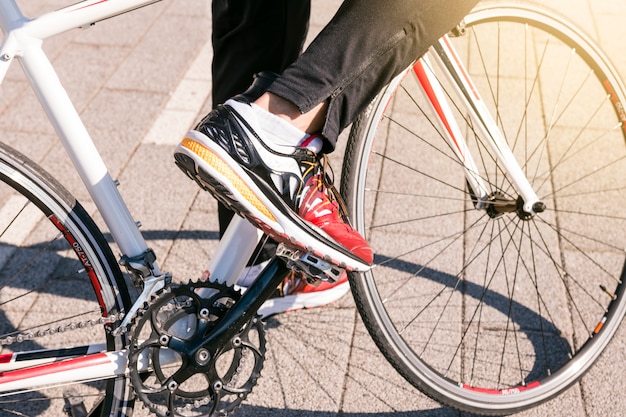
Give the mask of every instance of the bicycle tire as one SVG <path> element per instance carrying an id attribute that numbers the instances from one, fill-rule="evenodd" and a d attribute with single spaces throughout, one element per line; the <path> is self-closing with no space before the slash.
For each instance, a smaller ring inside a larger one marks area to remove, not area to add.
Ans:
<path id="1" fill-rule="evenodd" d="M 519 412 L 550 400 L 579 380 L 606 348 L 624 316 L 626 305 L 624 298 L 626 218 L 618 209 L 624 202 L 626 159 L 624 127 L 626 96 L 617 72 L 597 46 L 581 31 L 553 13 L 526 3 L 480 4 L 465 20 L 465 32 L 451 40 L 534 188 L 548 209 L 529 220 L 514 212 L 491 217 L 475 208 L 460 164 L 437 131 L 439 125 L 425 104 L 411 71 L 396 78 L 354 123 L 347 145 L 342 176 L 342 192 L 356 228 L 368 239 L 375 253 L 375 266 L 369 273 L 349 275 L 355 302 L 365 325 L 381 352 L 402 376 L 422 392 L 447 406 L 474 413 L 496 415 Z M 461 110 L 452 106 L 465 130 L 469 147 L 493 193 L 514 202 L 517 195 Z M 457 97 L 446 89 L 452 103 Z"/>
<path id="2" fill-rule="evenodd" d="M 60 349 L 73 349 L 72 356 L 86 355 L 85 345 L 97 343 L 109 351 L 123 349 L 127 343 L 125 335 L 113 337 L 101 320 L 125 312 L 131 304 L 124 278 L 106 241 L 99 229 L 81 205 L 56 181 L 32 161 L 0 142 L 0 315 L 0 337 L 3 359 L 17 354 L 40 358 L 43 354 L 34 352 L 46 349 L 52 361 Z M 40 387 L 4 395 L 0 399 L 0 409 L 5 414 L 31 416 L 57 416 L 62 413 L 68 400 L 82 405 L 100 416 L 131 416 L 133 406 L 133 394 L 127 379 L 121 377 L 103 381 L 94 381 L 63 387 Z"/>

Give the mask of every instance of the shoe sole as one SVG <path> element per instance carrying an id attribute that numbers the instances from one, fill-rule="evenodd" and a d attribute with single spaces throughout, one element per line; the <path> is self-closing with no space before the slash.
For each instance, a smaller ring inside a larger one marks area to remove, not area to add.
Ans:
<path id="1" fill-rule="evenodd" d="M 202 140 L 203 134 L 191 130 L 183 141 L 177 147 L 174 155 L 177 165 L 202 188 L 212 194 L 215 198 L 247 220 L 278 242 L 283 243 L 293 248 L 308 252 L 335 265 L 350 271 L 363 272 L 369 270 L 370 266 L 333 249 L 316 240 L 312 242 L 308 241 L 306 232 L 295 226 L 289 230 L 285 230 L 285 224 L 289 225 L 291 222 L 277 210 L 270 210 L 271 205 L 266 199 L 261 191 L 244 180 L 248 175 L 236 162 L 228 163 L 231 158 L 220 146 L 210 141 L 205 144 Z M 322 250 L 316 248 L 312 245 L 323 246 Z"/>
<path id="2" fill-rule="evenodd" d="M 298 293 L 294 295 L 288 295 L 284 297 L 269 299 L 261 306 L 257 312 L 261 317 L 266 318 L 278 314 L 286 312 L 315 308 L 330 304 L 342 297 L 349 291 L 349 283 L 348 281 L 323 291 L 307 293 Z"/>

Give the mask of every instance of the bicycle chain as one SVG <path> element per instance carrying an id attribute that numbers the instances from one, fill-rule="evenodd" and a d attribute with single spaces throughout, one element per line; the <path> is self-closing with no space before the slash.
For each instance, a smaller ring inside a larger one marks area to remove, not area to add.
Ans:
<path id="1" fill-rule="evenodd" d="M 91 319 L 68 324 L 56 327 L 51 327 L 44 330 L 39 330 L 35 332 L 21 333 L 17 335 L 0 338 L 0 346 L 8 346 L 16 343 L 20 343 L 31 340 L 59 333 L 64 333 L 70 331 L 81 330 L 90 327 L 101 325 L 113 324 L 117 321 L 122 319 L 124 315 L 123 312 L 106 317 L 101 317 L 97 320 Z"/>
<path id="2" fill-rule="evenodd" d="M 191 282 L 187 284 L 172 285 L 159 293 L 139 311 L 130 326 L 129 366 L 131 382 L 137 396 L 151 412 L 160 417 L 226 416 L 243 402 L 256 384 L 263 366 L 265 351 L 265 339 L 262 321 L 257 318 L 251 319 L 226 346 L 220 346 L 213 358 L 207 349 L 201 349 L 192 357 L 176 350 L 176 346 L 183 346 L 186 341 L 194 343 L 210 332 L 232 305 L 238 301 L 241 295 L 234 287 L 208 281 Z"/>

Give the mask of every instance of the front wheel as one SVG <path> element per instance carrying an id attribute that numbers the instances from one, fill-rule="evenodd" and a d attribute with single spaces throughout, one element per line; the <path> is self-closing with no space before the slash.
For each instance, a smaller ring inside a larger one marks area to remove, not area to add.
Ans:
<path id="1" fill-rule="evenodd" d="M 354 125 L 347 148 L 342 187 L 355 226 L 369 241 L 375 253 L 375 267 L 367 274 L 350 276 L 356 303 L 368 330 L 384 355 L 409 382 L 431 397 L 454 408 L 485 414 L 514 413 L 547 401 L 577 381 L 605 349 L 624 316 L 626 217 L 623 213 L 626 172 L 624 89 L 615 70 L 583 33 L 553 15 L 532 7 L 515 4 L 481 5 L 466 18 L 465 33 L 451 40 L 522 168 L 547 210 L 531 218 L 518 210 L 485 210 L 476 207 L 461 166 L 439 131 L 440 124 L 427 104 L 411 68 L 391 83 Z M 480 174 L 491 190 L 489 205 L 516 202 L 518 195 L 509 178 L 476 130 L 453 89 L 446 90 Z"/>
<path id="2" fill-rule="evenodd" d="M 85 210 L 53 179 L 24 156 L 0 143 L 0 347 L 0 388 L 0 414 L 22 416 L 60 416 L 67 405 L 83 406 L 96 417 L 128 417 L 132 414 L 133 394 L 127 379 L 123 377 L 64 386 L 51 378 L 27 389 L 10 392 L 14 377 L 3 367 L 10 362 L 13 367 L 23 361 L 36 359 L 42 364 L 58 363 L 62 358 L 79 357 L 90 353 L 123 350 L 127 344 L 125 335 L 114 337 L 109 330 L 113 324 L 131 305 L 124 279 L 105 239 Z M 36 370 L 24 368 L 16 373 L 31 376 L 36 374 Z"/>

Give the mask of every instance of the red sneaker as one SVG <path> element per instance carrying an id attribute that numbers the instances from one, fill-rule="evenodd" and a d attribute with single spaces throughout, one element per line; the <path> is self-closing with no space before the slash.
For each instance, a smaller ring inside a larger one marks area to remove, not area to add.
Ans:
<path id="1" fill-rule="evenodd" d="M 350 226 L 337 203 L 340 199 L 325 172 L 319 156 L 304 147 L 278 145 L 268 138 L 261 137 L 262 130 L 259 126 L 253 109 L 249 104 L 230 99 L 226 104 L 215 109 L 193 130 L 186 137 L 176 149 L 175 156 L 178 166 L 200 185 L 233 210 L 249 220 L 276 241 L 312 254 L 346 270 L 367 271 L 373 262 L 373 254 L 364 238 Z"/>
<path id="2" fill-rule="evenodd" d="M 369 245 L 361 235 L 349 225 L 347 218 L 344 214 L 346 210 L 331 181 L 327 179 L 323 173 L 318 173 L 305 178 L 304 188 L 301 194 L 298 213 L 305 220 L 315 225 L 352 253 L 369 264 L 373 263 L 373 254 Z"/>
<path id="3" fill-rule="evenodd" d="M 322 281 L 317 286 L 309 284 L 306 279 L 299 274 L 291 273 L 276 290 L 275 294 L 264 303 L 258 311 L 259 316 L 266 317 L 285 312 L 303 309 L 308 309 L 318 307 L 329 304 L 337 300 L 346 294 L 349 289 L 349 283 L 347 278 L 347 274 L 344 273 L 338 281 L 333 283 Z"/>

